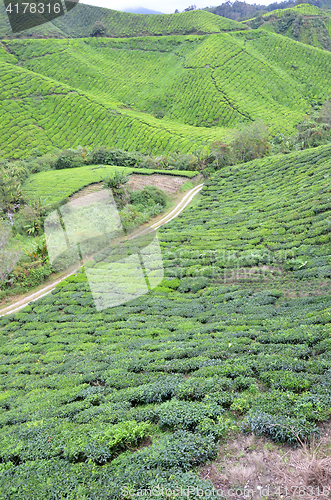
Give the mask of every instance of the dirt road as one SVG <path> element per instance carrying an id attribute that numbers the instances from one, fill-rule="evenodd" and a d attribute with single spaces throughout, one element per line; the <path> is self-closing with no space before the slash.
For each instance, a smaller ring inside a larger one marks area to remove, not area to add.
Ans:
<path id="1" fill-rule="evenodd" d="M 17 312 L 25 307 L 30 303 L 43 297 L 51 292 L 56 286 L 58 284 L 64 280 L 69 276 L 76 273 L 79 268 L 76 269 L 41 289 L 6 307 L 0 309 L 0 317 Z M 150 232 L 157 229 L 163 225 L 168 223 L 176 217 L 187 207 L 194 197 L 203 188 L 203 184 L 200 184 L 189 191 L 175 207 L 173 210 L 160 220 L 141 231 L 136 233 L 128 239 L 133 239 L 140 235 Z"/>

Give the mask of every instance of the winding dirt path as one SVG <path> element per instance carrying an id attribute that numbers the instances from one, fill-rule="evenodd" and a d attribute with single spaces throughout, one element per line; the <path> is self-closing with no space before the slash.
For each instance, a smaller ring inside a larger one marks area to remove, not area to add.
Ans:
<path id="1" fill-rule="evenodd" d="M 200 192 L 204 185 L 205 184 L 200 184 L 189 191 L 173 209 L 168 214 L 158 221 L 139 232 L 133 234 L 129 239 L 129 240 L 141 235 L 151 232 L 168 223 L 180 214 L 190 203 L 194 197 Z M 17 312 L 30 304 L 30 303 L 39 299 L 50 293 L 57 285 L 71 275 L 76 273 L 80 266 L 71 272 L 51 283 L 43 288 L 4 308 L 0 309 L 0 317 Z"/>

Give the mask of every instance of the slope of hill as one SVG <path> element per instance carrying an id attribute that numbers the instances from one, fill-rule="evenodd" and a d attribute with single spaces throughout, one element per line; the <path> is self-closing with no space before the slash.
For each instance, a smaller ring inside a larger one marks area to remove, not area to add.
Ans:
<path id="1" fill-rule="evenodd" d="M 260 119 L 268 125 L 273 133 L 291 133 L 296 125 L 311 108 L 311 102 L 317 99 L 322 103 L 330 93 L 331 54 L 262 30 L 202 36 L 145 37 L 126 39 L 41 40 L 21 40 L 3 41 L 0 50 L 2 90 L 0 108 L 3 127 L 2 149 L 6 157 L 25 157 L 34 148 L 44 151 L 52 147 L 104 145 L 155 153 L 180 150 L 186 153 L 215 140 L 230 138 L 235 127 Z"/>
<path id="2" fill-rule="evenodd" d="M 166 277 L 163 284 L 147 295 L 118 307 L 96 312 L 84 273 L 71 277 L 49 295 L 15 315 L 0 319 L 1 344 L 0 491 L 4 498 L 15 497 L 30 500 L 49 500 L 62 496 L 71 500 L 140 498 L 133 493 L 159 484 L 159 488 L 199 487 L 199 491 L 211 490 L 211 482 L 199 478 L 195 468 L 216 456 L 218 439 L 224 437 L 230 424 L 233 432 L 254 429 L 272 439 L 296 443 L 295 431 L 301 439 L 319 431 L 315 424 L 330 417 L 331 324 L 330 267 L 330 200 L 329 161 L 331 150 L 329 146 L 308 151 L 251 162 L 243 166 L 224 169 L 208 181 L 200 201 L 159 232 Z M 196 500 L 196 491 L 185 498 Z"/>
<path id="3" fill-rule="evenodd" d="M 258 28 L 274 32 L 298 41 L 326 50 L 331 50 L 331 10 L 322 10 L 312 5 L 306 4 L 301 4 L 292 8 L 275 10 L 253 19 L 243 22 L 244 25 L 247 25 L 254 29 Z"/>
<path id="4" fill-rule="evenodd" d="M 52 37 L 63 38 L 89 37 L 93 26 L 96 21 L 101 21 L 105 27 L 105 36 L 112 37 L 126 37 L 156 35 L 183 34 L 195 33 L 199 34 L 210 33 L 216 33 L 243 29 L 243 25 L 234 21 L 203 11 L 192 11 L 176 14 L 149 15 L 128 13 L 79 3 L 75 8 L 65 15 L 41 26 L 16 34 L 11 31 L 4 5 L 0 4 L 0 38 Z"/>

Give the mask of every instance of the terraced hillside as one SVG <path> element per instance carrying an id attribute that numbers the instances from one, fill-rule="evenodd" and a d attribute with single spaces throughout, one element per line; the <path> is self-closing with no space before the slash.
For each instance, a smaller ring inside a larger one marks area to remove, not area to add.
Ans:
<path id="1" fill-rule="evenodd" d="M 54 147 L 88 146 L 105 145 L 157 154 L 170 151 L 189 152 L 216 140 L 230 138 L 234 128 L 261 119 L 275 133 L 290 134 L 310 109 L 312 100 L 324 101 L 330 93 L 331 57 L 329 53 L 293 41 L 281 36 L 261 30 L 257 31 L 195 36 L 142 37 L 126 39 L 38 40 L 21 40 L 3 41 L 0 48 L 1 86 L 0 112 L 2 127 L 2 150 L 5 157 L 25 157 L 37 148 L 43 152 Z"/>
<path id="2" fill-rule="evenodd" d="M 331 415 L 331 307 L 330 284 L 331 217 L 329 162 L 331 150 L 329 146 L 224 169 L 207 181 L 200 200 L 159 231 L 166 277 L 161 285 L 146 296 L 112 309 L 96 312 L 85 276 L 82 272 L 63 283 L 50 295 L 31 305 L 18 314 L 0 319 L 1 414 L 0 419 L 0 498 L 50 499 L 63 497 L 69 500 L 139 498 L 139 488 L 197 486 L 203 491 L 211 488 L 211 482 L 198 477 L 195 468 L 216 456 L 218 439 L 225 439 L 227 431 L 252 430 L 271 439 L 296 443 L 294 431 L 302 438 L 319 432 L 317 424 Z M 196 500 L 196 490 L 185 497 Z"/>
<path id="3" fill-rule="evenodd" d="M 312 5 L 306 4 L 300 4 L 292 8 L 275 10 L 262 16 L 241 23 L 254 29 L 258 28 L 277 33 L 297 41 L 330 51 L 331 49 L 331 10 L 322 10 Z"/>
<path id="4" fill-rule="evenodd" d="M 113 37 L 125 37 L 155 35 L 186 34 L 193 33 L 201 34 L 206 33 L 216 33 L 244 29 L 240 23 L 203 11 L 192 11 L 176 14 L 148 15 L 127 13 L 83 4 L 79 4 L 64 16 L 42 25 L 17 34 L 12 33 L 5 9 L 4 4 L 0 4 L 0 38 L 24 38 L 34 36 L 41 37 L 64 38 L 89 37 L 96 21 L 101 21 L 105 27 L 104 36 Z"/>

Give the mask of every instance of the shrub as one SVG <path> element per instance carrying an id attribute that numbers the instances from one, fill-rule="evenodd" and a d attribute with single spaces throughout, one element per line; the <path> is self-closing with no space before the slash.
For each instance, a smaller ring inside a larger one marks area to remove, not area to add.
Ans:
<path id="1" fill-rule="evenodd" d="M 140 404 L 165 401 L 173 396 L 178 386 L 183 380 L 183 376 L 173 375 L 160 378 L 156 377 L 155 383 L 145 384 L 116 392 L 113 393 L 112 398 L 113 401 L 128 401 L 132 404 Z"/>
<path id="2" fill-rule="evenodd" d="M 154 186 L 147 186 L 141 190 L 130 192 L 130 200 L 133 205 L 141 205 L 144 207 L 150 207 L 152 201 L 152 204 L 158 204 L 165 208 L 167 201 L 167 196 L 165 192 L 158 188 Z"/>
<path id="3" fill-rule="evenodd" d="M 195 278 L 183 278 L 180 282 L 180 284 L 178 288 L 178 291 L 182 293 L 190 292 L 195 293 L 200 290 L 206 287 L 209 282 L 208 278 L 202 277 L 199 277 Z"/>
<path id="4" fill-rule="evenodd" d="M 14 278 L 14 284 L 19 284 L 22 288 L 26 289 L 34 287 L 38 285 L 44 281 L 50 276 L 52 268 L 50 264 L 42 261 L 36 261 L 29 263 L 22 263 L 14 268 L 12 273 Z"/>
<path id="5" fill-rule="evenodd" d="M 170 469 L 174 467 L 186 471 L 213 458 L 216 453 L 216 449 L 213 437 L 209 435 L 205 436 L 198 434 L 193 434 L 187 431 L 179 430 L 172 435 L 161 438 L 159 442 L 128 457 L 120 461 L 121 467 L 131 464 L 139 465 L 146 469 Z"/>
<path id="6" fill-rule="evenodd" d="M 64 150 L 59 156 L 55 162 L 55 168 L 57 169 L 74 168 L 83 166 L 85 164 L 84 159 L 82 155 L 74 151 L 68 150 Z"/>
<path id="7" fill-rule="evenodd" d="M 209 402 L 208 399 L 198 402 L 190 402 L 180 401 L 174 398 L 170 401 L 162 404 L 157 410 L 157 412 L 159 419 L 159 425 L 163 428 L 170 428 L 174 429 L 181 428 L 192 430 L 198 425 L 200 421 L 207 417 L 215 418 L 223 413 L 222 407 L 213 401 Z"/>
<path id="8" fill-rule="evenodd" d="M 237 133 L 235 138 L 231 145 L 235 160 L 235 163 L 247 162 L 257 158 L 261 158 L 269 154 L 271 149 L 270 143 L 268 142 L 269 132 L 266 126 L 261 122 L 255 122 L 243 128 Z"/>
<path id="9" fill-rule="evenodd" d="M 176 388 L 175 394 L 178 399 L 191 400 L 200 400 L 204 398 L 207 394 L 211 393 L 216 392 L 223 388 L 225 389 L 229 387 L 229 384 L 227 379 L 215 376 L 210 378 L 203 379 L 200 377 L 192 377 L 187 380 Z"/>
<path id="10" fill-rule="evenodd" d="M 287 442 L 294 445 L 298 445 L 298 437 L 302 442 L 306 439 L 310 439 L 312 435 L 318 437 L 320 434 L 319 428 L 314 424 L 309 422 L 304 418 L 298 419 L 272 415 L 261 412 L 253 412 L 248 414 L 243 423 L 241 429 L 245 432 L 252 432 L 259 435 L 264 435 L 277 442 Z"/>
<path id="11" fill-rule="evenodd" d="M 118 149 L 114 150 L 107 150 L 107 152 L 104 163 L 110 165 L 130 167 L 134 167 L 141 158 L 141 154 L 134 152 L 129 152 Z"/>

